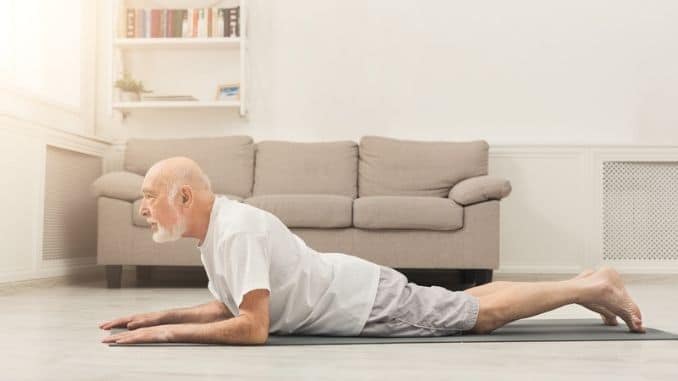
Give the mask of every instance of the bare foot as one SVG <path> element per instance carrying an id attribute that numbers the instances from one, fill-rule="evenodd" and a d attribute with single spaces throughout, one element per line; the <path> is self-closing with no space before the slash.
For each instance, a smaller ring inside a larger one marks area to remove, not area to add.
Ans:
<path id="1" fill-rule="evenodd" d="M 603 267 L 582 279 L 586 281 L 592 288 L 593 292 L 590 300 L 586 300 L 586 303 L 601 305 L 624 320 L 629 328 L 632 332 L 644 333 L 645 329 L 642 325 L 642 318 L 640 310 L 633 301 L 628 293 L 618 272 L 610 267 Z"/>
<path id="2" fill-rule="evenodd" d="M 616 318 L 616 315 L 603 306 L 599 304 L 591 303 L 586 304 L 579 304 L 582 306 L 592 311 L 599 313 L 602 319 L 604 324 L 610 326 L 617 326 L 618 322 Z M 573 279 L 578 279 L 587 277 L 595 272 L 595 271 L 591 269 L 586 269 L 579 274 Z"/>

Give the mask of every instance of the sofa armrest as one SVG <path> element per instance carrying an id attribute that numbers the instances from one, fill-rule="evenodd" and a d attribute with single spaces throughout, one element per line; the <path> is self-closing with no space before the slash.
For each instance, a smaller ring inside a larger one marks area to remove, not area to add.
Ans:
<path id="1" fill-rule="evenodd" d="M 115 171 L 104 174 L 91 184 L 90 189 L 92 193 L 96 197 L 106 197 L 133 202 L 141 197 L 141 189 L 144 177 L 137 174 L 125 171 Z"/>
<path id="2" fill-rule="evenodd" d="M 499 200 L 508 196 L 512 189 L 509 181 L 505 179 L 497 177 L 485 175 L 466 179 L 454 185 L 449 192 L 449 197 L 457 203 L 465 206 L 476 203 L 491 200 Z"/>

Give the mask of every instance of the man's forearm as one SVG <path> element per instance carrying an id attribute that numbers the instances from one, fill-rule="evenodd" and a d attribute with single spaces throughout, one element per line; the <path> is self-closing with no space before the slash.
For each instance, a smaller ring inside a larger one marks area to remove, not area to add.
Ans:
<path id="1" fill-rule="evenodd" d="M 163 319 L 163 323 L 168 324 L 193 323 L 207 323 L 231 318 L 233 316 L 221 301 L 216 300 L 208 303 L 192 307 L 174 309 L 166 312 L 166 319 Z"/>
<path id="2" fill-rule="evenodd" d="M 268 332 L 263 332 L 245 315 L 241 315 L 231 319 L 199 324 L 178 324 L 170 326 L 171 332 L 170 341 L 177 342 L 209 343 L 222 344 L 244 344 L 248 345 L 265 343 L 268 337 Z"/>

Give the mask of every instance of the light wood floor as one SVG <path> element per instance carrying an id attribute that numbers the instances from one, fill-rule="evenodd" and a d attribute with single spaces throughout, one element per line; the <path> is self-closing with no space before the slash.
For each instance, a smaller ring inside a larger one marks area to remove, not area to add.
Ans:
<path id="1" fill-rule="evenodd" d="M 678 341 L 507 343 L 455 343 L 331 346 L 160 348 L 109 347 L 99 341 L 107 332 L 98 330 L 97 324 L 103 320 L 131 313 L 194 305 L 212 300 L 209 291 L 199 288 L 125 288 L 117 290 L 106 289 L 102 280 L 77 284 L 41 284 L 30 286 L 0 285 L 0 346 L 1 380 L 224 380 L 455 380 L 491 379 L 508 380 L 678 380 Z M 640 306 L 647 326 L 678 333 L 678 276 L 646 276 L 627 279 L 627 287 Z M 585 318 L 596 316 L 576 305 L 549 312 L 539 318 Z"/>

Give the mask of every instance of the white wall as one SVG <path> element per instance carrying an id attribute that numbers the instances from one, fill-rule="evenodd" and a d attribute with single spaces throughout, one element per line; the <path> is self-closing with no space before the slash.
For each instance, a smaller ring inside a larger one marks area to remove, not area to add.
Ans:
<path id="1" fill-rule="evenodd" d="M 5 216 L 0 223 L 0 283 L 68 274 L 75 271 L 93 270 L 95 261 L 91 258 L 43 260 L 43 209 L 45 197 L 46 151 L 48 145 L 97 156 L 105 155 L 111 143 L 93 136 L 95 124 L 95 91 L 96 3 L 86 0 L 71 0 L 58 2 L 43 0 L 34 2 L 2 1 L 0 49 L 0 171 L 3 175 L 0 181 L 0 193 L 5 203 L 3 211 Z M 27 15 L 39 25 L 23 22 Z M 70 24 L 59 29 L 56 25 L 60 23 Z"/>
<path id="2" fill-rule="evenodd" d="M 127 137 L 172 137 L 247 134 L 256 140 L 273 139 L 304 141 L 355 140 L 370 134 L 422 140 L 463 140 L 481 138 L 492 144 L 490 172 L 511 179 L 514 191 L 502 205 L 501 270 L 509 272 L 571 272 L 600 264 L 600 203 L 596 196 L 600 183 L 600 156 L 609 151 L 616 152 L 615 160 L 655 158 L 654 152 L 662 151 L 661 160 L 678 160 L 678 43 L 678 2 L 629 0 L 609 1 L 427 1 L 395 0 L 287 1 L 249 0 L 250 52 L 249 116 L 243 119 L 234 111 L 200 111 L 134 112 L 124 124 L 108 114 L 105 92 L 109 91 L 110 78 L 106 62 L 98 61 L 98 131 L 102 136 L 123 142 Z M 99 57 L 107 56 L 110 45 L 109 5 L 99 2 Z M 627 272 L 678 271 L 676 264 L 620 263 Z M 185 57 L 186 75 L 190 75 L 192 57 Z M 674 145 L 663 151 L 651 145 Z"/>
<path id="3" fill-rule="evenodd" d="M 484 138 L 490 142 L 553 143 L 678 143 L 678 44 L 674 43 L 678 30 L 678 3 L 673 1 L 607 0 L 591 1 L 419 1 L 403 0 L 282 1 L 252 0 L 250 4 L 250 116 L 242 120 L 233 112 L 178 111 L 158 115 L 139 111 L 122 127 L 107 114 L 104 93 L 110 83 L 106 62 L 99 61 L 99 132 L 107 137 L 164 136 L 246 133 L 258 140 L 272 138 L 308 140 L 357 139 L 366 133 L 428 139 L 459 139 Z M 103 0 L 99 4 L 99 58 L 110 48 L 110 6 Z M 185 72 L 190 75 L 192 57 L 188 57 Z M 154 64 L 154 70 L 163 70 L 162 65 Z"/>

